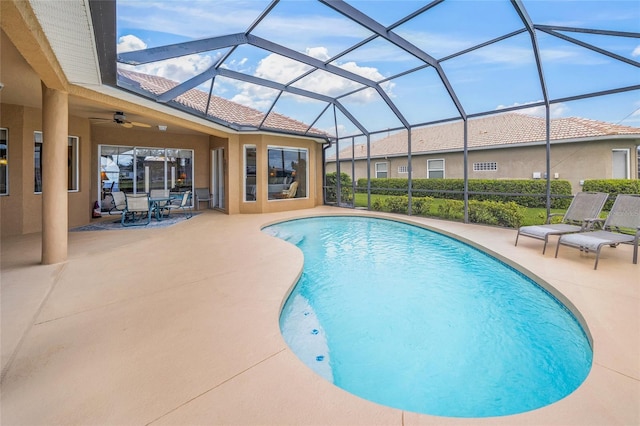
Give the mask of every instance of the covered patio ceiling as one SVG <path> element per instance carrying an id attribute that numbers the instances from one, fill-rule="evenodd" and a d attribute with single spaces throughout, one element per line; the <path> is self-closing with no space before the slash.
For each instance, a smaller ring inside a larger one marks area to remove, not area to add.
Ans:
<path id="1" fill-rule="evenodd" d="M 270 117 L 276 113 L 307 124 L 306 130 L 284 132 L 317 135 L 319 130 L 330 139 L 348 138 L 516 110 L 532 114 L 557 116 L 574 115 L 640 127 L 640 7 L 633 1 L 535 1 L 531 0 L 477 1 L 379 1 L 301 0 L 203 1 L 194 2 L 117 2 L 115 16 L 93 13 L 94 27 L 97 19 L 115 19 L 117 37 L 97 45 L 107 47 L 99 56 L 112 51 L 113 62 L 102 64 L 103 79 L 142 96 L 236 130 L 276 130 Z M 213 106 L 218 98 L 228 100 L 260 111 L 257 120 L 250 123 L 215 113 Z M 170 80 L 170 89 L 158 93 L 124 76 L 128 71 Z M 185 100 L 192 91 L 205 92 L 206 104 L 197 107 Z"/>

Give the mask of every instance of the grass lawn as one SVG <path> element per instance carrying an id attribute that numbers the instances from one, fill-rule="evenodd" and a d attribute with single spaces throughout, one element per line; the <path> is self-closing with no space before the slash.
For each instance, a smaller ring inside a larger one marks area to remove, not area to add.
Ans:
<path id="1" fill-rule="evenodd" d="M 546 217 L 546 208 L 527 208 L 523 207 L 524 211 L 524 216 L 521 226 L 544 224 Z M 355 206 L 367 208 L 367 194 L 357 193 L 355 195 Z M 430 208 L 430 215 L 428 216 L 438 217 L 438 206 L 442 204 L 444 200 L 435 198 Z M 383 199 L 388 196 L 383 195 L 371 194 L 371 204 L 377 199 Z M 551 209 L 551 213 L 560 213 L 562 214 L 566 211 L 562 209 Z"/>

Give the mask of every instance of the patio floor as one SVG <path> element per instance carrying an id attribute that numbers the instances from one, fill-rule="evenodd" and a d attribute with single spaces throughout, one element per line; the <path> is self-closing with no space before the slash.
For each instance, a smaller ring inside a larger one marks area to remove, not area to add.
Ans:
<path id="1" fill-rule="evenodd" d="M 598 270 L 593 270 L 594 257 L 563 246 L 559 258 L 554 260 L 555 238 L 543 256 L 541 241 L 523 237 L 514 248 L 515 230 L 412 217 L 413 221 L 459 235 L 527 268 L 564 294 L 584 317 L 594 340 L 594 365 L 587 379 L 573 394 L 550 406 L 518 415 L 494 418 L 460 419 L 422 415 L 381 406 L 345 392 L 315 375 L 288 349 L 279 332 L 278 318 L 285 296 L 301 272 L 303 257 L 296 247 L 260 232 L 261 226 L 279 220 L 310 215 L 369 213 L 321 206 L 312 210 L 258 215 L 226 215 L 210 210 L 192 219 L 167 228 L 69 233 L 69 261 L 58 265 L 40 266 L 40 234 L 3 238 L 1 250 L 1 295 L 2 371 L 0 421 L 2 425 L 88 424 L 99 425 L 155 424 L 330 425 L 522 424 L 533 425 L 640 425 L 640 265 L 631 264 L 631 246 L 603 249 Z"/>

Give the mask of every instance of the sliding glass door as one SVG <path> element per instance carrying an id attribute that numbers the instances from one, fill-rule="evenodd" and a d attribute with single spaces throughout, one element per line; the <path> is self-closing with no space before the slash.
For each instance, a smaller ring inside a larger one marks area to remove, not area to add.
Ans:
<path id="1" fill-rule="evenodd" d="M 99 149 L 99 175 L 101 201 L 110 193 L 119 191 L 130 193 L 150 192 L 151 189 L 162 189 L 177 192 L 183 192 L 187 190 L 193 190 L 193 150 L 166 148 L 156 148 L 101 145 Z"/>

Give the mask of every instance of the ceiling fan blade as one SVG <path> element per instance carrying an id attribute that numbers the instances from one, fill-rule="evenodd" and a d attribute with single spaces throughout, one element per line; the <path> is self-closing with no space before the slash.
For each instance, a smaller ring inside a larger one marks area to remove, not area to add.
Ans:
<path id="1" fill-rule="evenodd" d="M 139 127 L 149 128 L 152 126 L 150 125 L 145 123 L 137 122 L 131 122 L 130 121 L 131 125 Z"/>
<path id="2" fill-rule="evenodd" d="M 122 126 L 123 127 L 128 128 L 132 128 L 133 126 L 133 124 L 129 122 L 125 122 L 121 124 Z"/>

